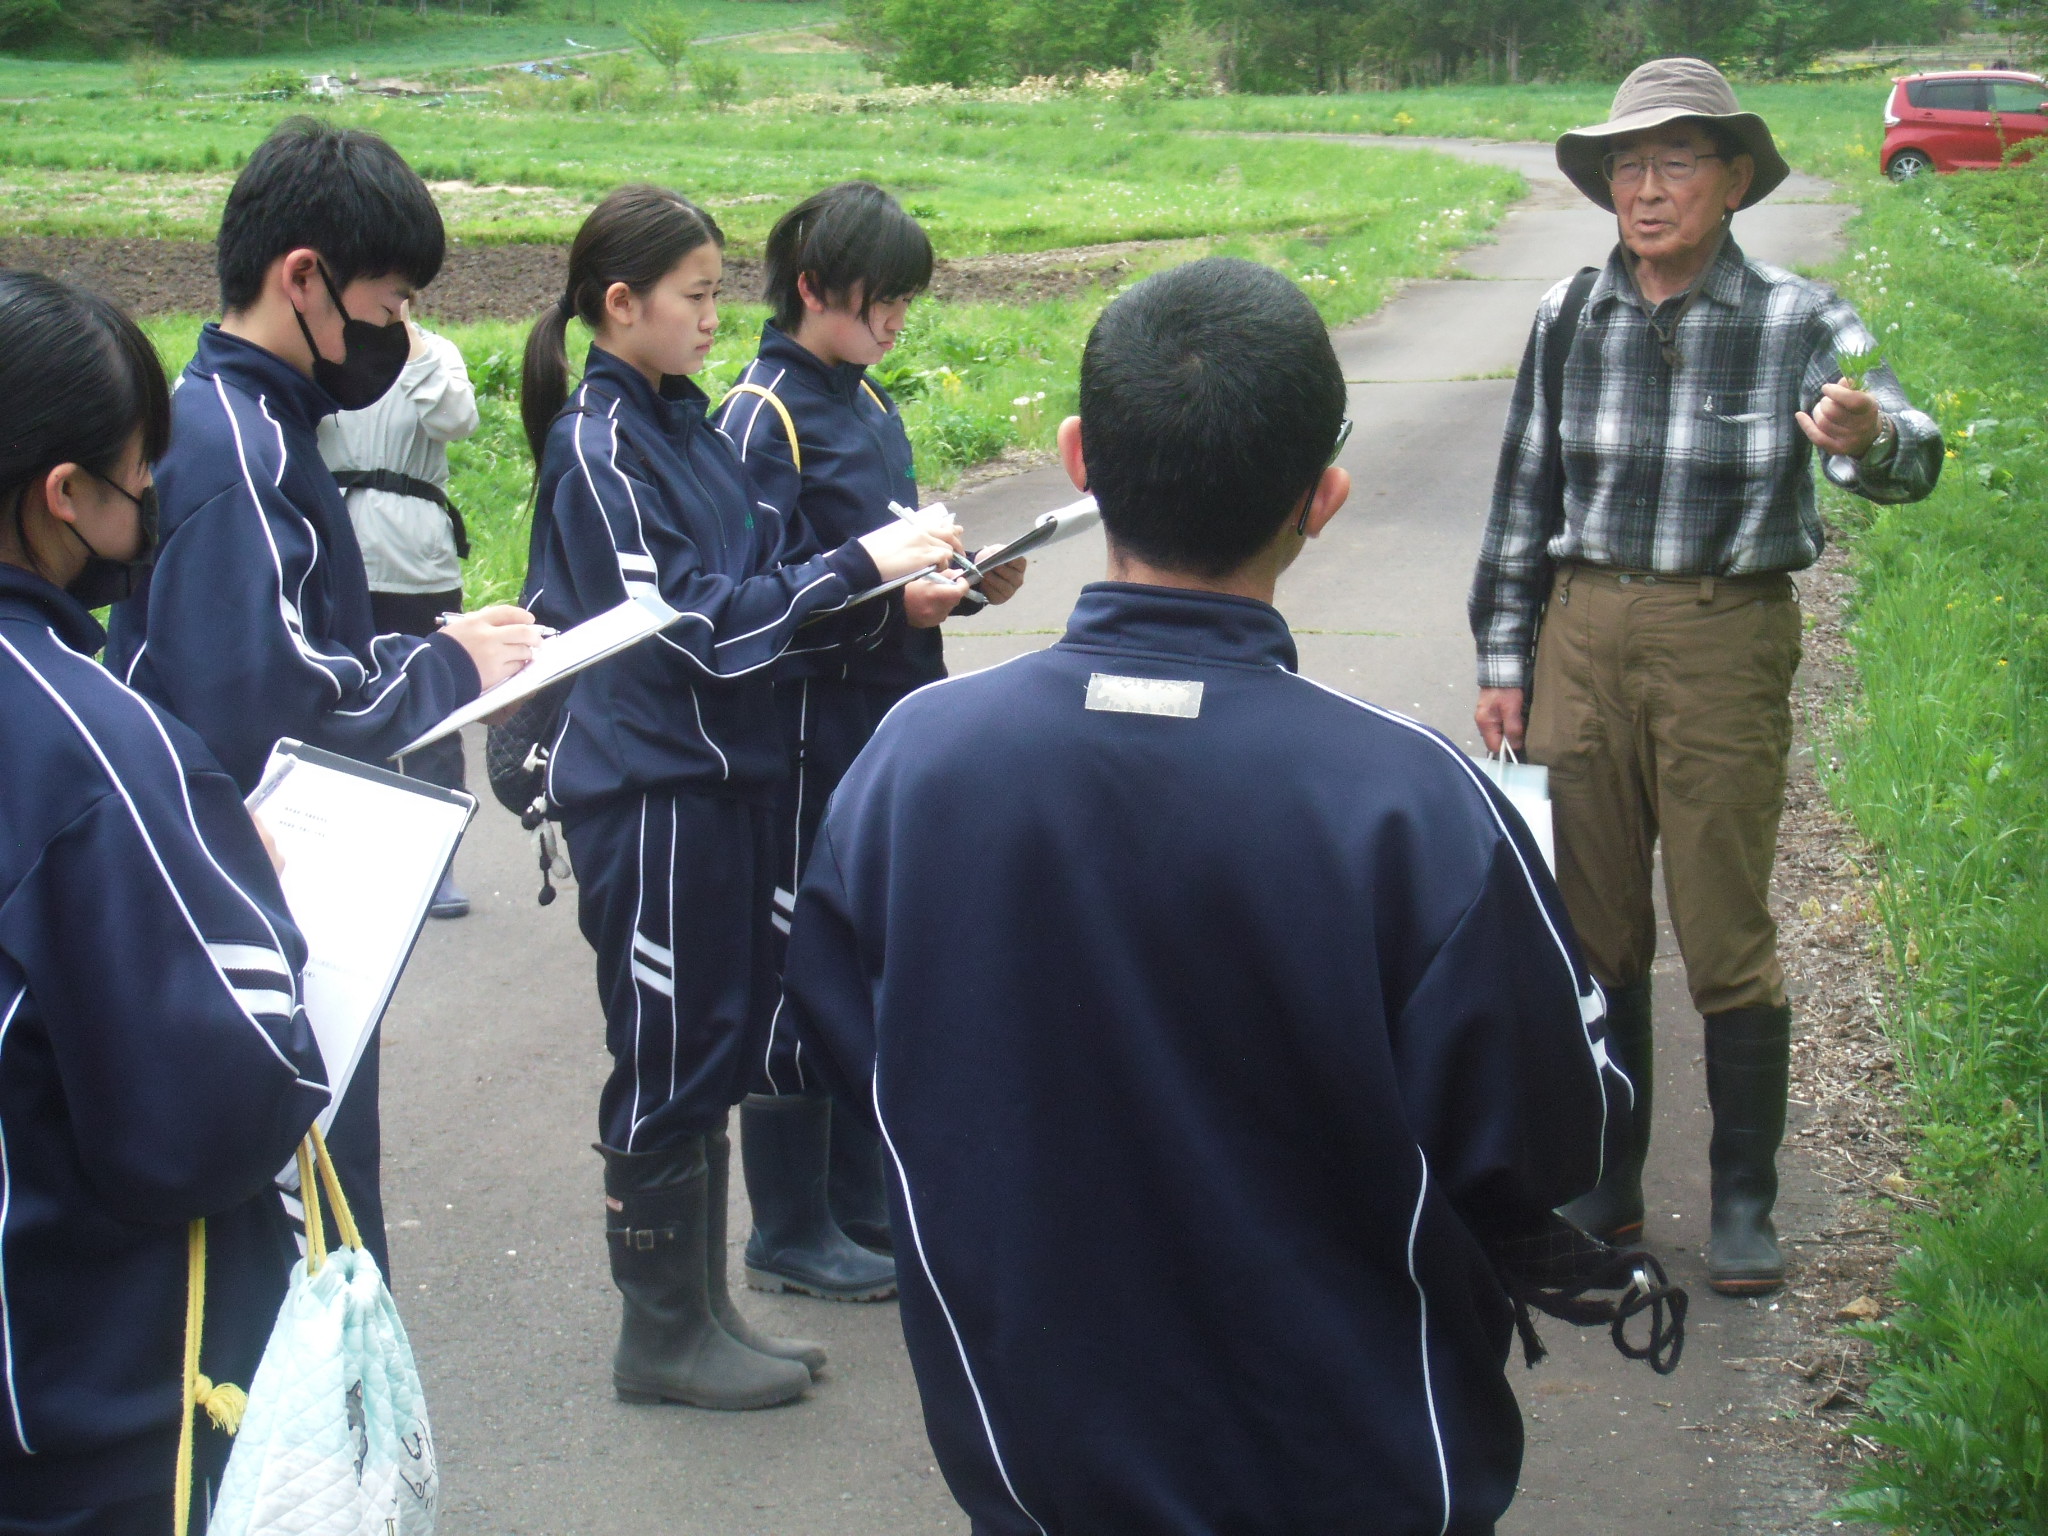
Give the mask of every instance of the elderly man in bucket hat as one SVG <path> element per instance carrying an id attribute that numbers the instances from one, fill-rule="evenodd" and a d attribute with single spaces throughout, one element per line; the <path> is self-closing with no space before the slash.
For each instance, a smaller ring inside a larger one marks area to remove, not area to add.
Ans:
<path id="1" fill-rule="evenodd" d="M 1606 264 L 1559 285 L 1542 299 L 1517 379 L 1469 609 L 1480 663 L 1476 722 L 1489 749 L 1516 748 L 1551 770 L 1559 883 L 1594 973 L 1610 993 L 1609 1045 L 1636 1089 L 1625 1152 L 1565 1214 L 1598 1237 L 1632 1243 L 1643 1230 L 1642 1172 L 1650 1130 L 1652 858 L 1661 838 L 1668 904 L 1694 1006 L 1704 1016 L 1708 1093 L 1712 1110 L 1710 1284 L 1728 1294 L 1774 1290 L 1785 1274 L 1771 1218 L 1786 1105 L 1790 1015 L 1767 898 L 1792 729 L 1788 694 L 1800 653 L 1801 616 L 1789 572 L 1812 565 L 1825 544 L 1810 468 L 1815 449 L 1834 484 L 1878 503 L 1917 501 L 1932 490 L 1943 456 L 1937 425 L 1911 405 L 1889 367 L 1842 365 L 1877 347 L 1852 308 L 1825 286 L 1747 258 L 1731 234 L 1733 215 L 1769 194 L 1790 172 L 1761 117 L 1742 111 L 1725 77 L 1702 60 L 1673 58 L 1645 63 L 1620 86 L 1608 121 L 1564 134 L 1555 147 L 1560 168 L 1593 201 L 1616 215 L 1620 240 Z"/>

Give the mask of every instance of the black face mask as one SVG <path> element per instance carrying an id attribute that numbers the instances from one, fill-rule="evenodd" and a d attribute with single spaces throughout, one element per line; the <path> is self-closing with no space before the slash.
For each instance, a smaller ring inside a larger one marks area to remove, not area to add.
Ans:
<path id="1" fill-rule="evenodd" d="M 101 475 L 93 476 L 136 504 L 140 542 L 136 556 L 124 561 L 101 555 L 72 523 L 63 524 L 87 551 L 89 557 L 85 567 L 65 590 L 87 609 L 95 609 L 128 599 L 155 563 L 159 534 L 158 499 L 154 485 L 146 487 L 139 496 Z"/>
<path id="2" fill-rule="evenodd" d="M 301 312 L 294 310 L 296 320 L 313 355 L 312 378 L 343 410 L 361 410 L 375 403 L 387 393 L 407 364 L 411 350 L 411 338 L 404 320 L 378 325 L 351 317 L 323 263 L 319 270 L 336 309 L 343 317 L 344 358 L 338 363 L 323 358 Z"/>

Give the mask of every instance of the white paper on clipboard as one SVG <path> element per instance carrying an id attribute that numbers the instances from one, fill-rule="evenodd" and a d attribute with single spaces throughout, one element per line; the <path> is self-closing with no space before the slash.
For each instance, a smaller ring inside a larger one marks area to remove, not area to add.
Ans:
<path id="1" fill-rule="evenodd" d="M 1087 496 L 1072 504 L 1041 514 L 1025 533 L 1003 544 L 980 551 L 975 556 L 977 567 L 986 571 L 1072 537 L 1100 524 L 1100 514 L 1094 496 Z M 845 606 L 857 606 L 938 572 L 934 565 L 857 593 Z M 944 510 L 944 503 L 939 503 L 922 511 Z"/>
<path id="2" fill-rule="evenodd" d="M 290 912 L 308 947 L 303 1000 L 334 1093 L 318 1124 L 327 1131 L 413 949 L 434 891 L 476 808 L 475 799 L 289 740 L 279 741 L 247 805 L 269 831 L 284 865 L 279 877 Z"/>
<path id="3" fill-rule="evenodd" d="M 480 719 L 520 702 L 547 687 L 650 637 L 682 617 L 656 594 L 648 593 L 629 599 L 573 627 L 544 639 L 527 665 L 444 718 L 391 756 L 399 759 Z"/>

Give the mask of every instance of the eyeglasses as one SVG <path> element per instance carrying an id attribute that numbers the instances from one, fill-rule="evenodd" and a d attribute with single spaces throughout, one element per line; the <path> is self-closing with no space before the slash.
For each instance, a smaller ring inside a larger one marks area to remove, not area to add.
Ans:
<path id="1" fill-rule="evenodd" d="M 1702 160 L 1719 160 L 1727 158 L 1717 153 L 1698 153 L 1684 149 L 1668 149 L 1651 154 L 1636 152 L 1619 152 L 1607 154 L 1601 164 L 1602 174 L 1611 186 L 1626 187 L 1640 184 L 1653 166 L 1665 185 L 1681 184 L 1693 178 Z"/>
<path id="2" fill-rule="evenodd" d="M 1341 421 L 1335 441 L 1325 465 L 1325 471 L 1335 464 L 1353 430 L 1354 422 L 1346 416 Z M 1304 499 L 1296 531 L 1299 536 L 1306 537 L 1308 522 L 1316 487 L 1312 487 Z"/>

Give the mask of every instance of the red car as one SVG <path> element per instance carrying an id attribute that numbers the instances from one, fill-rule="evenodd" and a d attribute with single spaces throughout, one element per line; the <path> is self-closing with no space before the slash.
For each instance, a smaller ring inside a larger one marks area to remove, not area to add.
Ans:
<path id="1" fill-rule="evenodd" d="M 2048 134 L 2048 84 L 2037 76 L 2014 71 L 1979 71 L 1920 74 L 1896 79 L 1885 110 L 1881 167 L 1894 181 L 1904 181 L 1925 172 L 1999 167 L 2011 145 Z"/>

